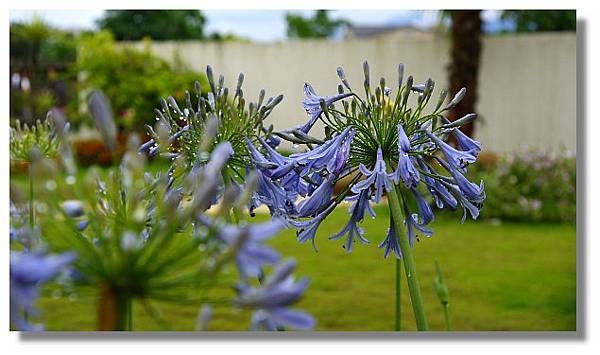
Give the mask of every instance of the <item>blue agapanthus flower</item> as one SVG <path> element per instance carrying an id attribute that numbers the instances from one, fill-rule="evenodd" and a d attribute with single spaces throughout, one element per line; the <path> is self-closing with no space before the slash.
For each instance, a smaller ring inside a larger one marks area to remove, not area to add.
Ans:
<path id="1" fill-rule="evenodd" d="M 387 232 L 386 236 L 383 242 L 379 244 L 379 248 L 384 248 L 384 258 L 386 258 L 393 252 L 396 258 L 400 259 L 402 256 L 402 254 L 399 243 L 398 236 L 396 233 L 394 223 L 390 217 L 390 225 Z"/>
<path id="2" fill-rule="evenodd" d="M 431 78 L 414 86 L 412 76 L 403 82 L 403 66 L 399 65 L 399 81 L 396 94 L 385 83 L 385 79 L 381 78 L 377 87 L 371 87 L 369 67 L 366 61 L 363 67 L 365 75 L 364 87 L 366 95 L 362 98 L 352 90 L 342 68 L 338 68 L 338 74 L 343 84 L 338 86 L 338 94 L 321 97 L 306 83 L 304 106 L 310 116 L 309 122 L 298 131 L 287 131 L 276 135 L 295 144 L 304 144 L 308 150 L 282 158 L 268 154 L 252 157 L 253 165 L 264 170 L 264 177 L 283 190 L 295 207 L 280 216 L 297 229 L 298 240 L 303 243 L 310 240 L 314 247 L 318 228 L 327 216 L 339 205 L 346 202 L 353 203 L 349 222 L 338 232 L 329 238 L 335 240 L 345 238 L 344 247 L 350 252 L 356 239 L 366 244 L 366 232 L 359 226 L 366 211 L 371 211 L 371 203 L 378 203 L 391 194 L 396 196 L 400 209 L 395 218 L 403 212 L 402 220 L 392 220 L 387 236 L 379 245 L 387 256 L 393 252 L 398 259 L 402 256 L 398 238 L 407 237 L 411 246 L 419 235 L 431 236 L 434 232 L 428 225 L 435 219 L 432 205 L 453 210 L 460 206 L 464 208 L 463 223 L 467 212 L 476 219 L 485 197 L 483 181 L 478 185 L 468 181 L 465 175 L 469 165 L 475 162 L 482 145 L 460 131 L 460 126 L 471 122 L 477 117 L 473 113 L 450 123 L 446 114 L 466 95 L 463 88 L 446 104 L 444 91 L 432 112 L 426 112 L 435 84 Z M 325 140 L 319 141 L 307 135 L 309 131 L 319 117 L 325 126 Z M 456 147 L 445 141 L 452 133 L 457 140 Z M 273 211 L 282 202 L 265 200 Z M 416 95 L 416 106 L 409 105 L 410 95 Z M 283 177 L 293 177 L 294 184 L 285 183 Z"/>
<path id="3" fill-rule="evenodd" d="M 383 158 L 383 154 L 380 146 L 377 151 L 377 156 L 375 166 L 372 171 L 366 168 L 364 164 L 360 163 L 359 168 L 365 179 L 355 184 L 351 189 L 352 192 L 356 193 L 373 188 L 374 189 L 373 200 L 376 204 L 380 202 L 384 192 L 384 188 L 387 192 L 391 191 L 392 184 L 391 179 L 394 175 L 387 173 L 386 164 Z"/>
<path id="4" fill-rule="evenodd" d="M 365 189 L 358 194 L 346 200 L 351 201 L 355 201 L 350 210 L 351 218 L 341 231 L 329 238 L 332 240 L 337 240 L 347 235 L 344 247 L 348 253 L 352 251 L 355 238 L 358 238 L 359 241 L 364 244 L 368 244 L 369 242 L 364 236 L 364 229 L 358 226 L 359 223 L 363 221 L 366 212 L 375 218 L 375 213 L 368 201 L 369 199 L 369 194 Z"/>
<path id="5" fill-rule="evenodd" d="M 299 243 L 304 243 L 310 240 L 314 249 L 317 250 L 316 248 L 315 241 L 316 233 L 320 225 L 323 221 L 333 210 L 335 206 L 332 204 L 326 209 L 311 219 L 304 220 L 300 220 L 294 219 L 289 216 L 290 220 L 289 223 L 298 230 L 297 235 Z"/>
<path id="6" fill-rule="evenodd" d="M 398 161 L 397 168 L 393 175 L 394 180 L 397 184 L 400 180 L 409 188 L 418 186 L 420 179 L 420 175 L 417 169 L 414 165 L 414 160 L 409 155 L 411 148 L 410 142 L 404 131 L 401 124 L 397 125 L 398 133 L 398 152 L 399 156 Z"/>
<path id="7" fill-rule="evenodd" d="M 466 151 L 459 150 L 451 146 L 432 133 L 426 132 L 427 136 L 439 147 L 446 159 L 449 165 L 453 168 L 466 173 L 466 166 L 470 163 L 475 162 L 477 157 L 477 150 L 473 149 Z"/>
<path id="8" fill-rule="evenodd" d="M 298 208 L 298 215 L 304 217 L 309 217 L 317 215 L 320 212 L 324 210 L 333 202 L 332 197 L 335 184 L 335 176 L 331 175 L 315 190 L 311 196 L 304 200 L 299 203 Z"/>
<path id="9" fill-rule="evenodd" d="M 269 276 L 265 277 L 259 287 L 252 287 L 246 284 L 238 285 L 237 289 L 239 294 L 235 302 L 238 306 L 255 310 L 252 320 L 252 330 L 267 330 L 271 331 L 282 330 L 290 328 L 302 330 L 314 328 L 315 322 L 314 318 L 307 313 L 288 308 L 300 299 L 308 286 L 309 280 L 305 278 L 297 281 L 293 278 L 292 274 L 297 264 L 293 261 L 288 261 L 279 265 Z"/>
<path id="10" fill-rule="evenodd" d="M 204 215 L 197 217 L 198 222 L 207 227 L 214 229 L 220 238 L 230 247 L 238 251 L 235 256 L 238 271 L 243 278 L 258 277 L 263 274 L 263 269 L 267 266 L 276 264 L 280 259 L 279 253 L 265 244 L 265 242 L 279 233 L 285 226 L 284 222 L 277 219 L 267 222 L 259 224 L 255 224 L 244 227 L 229 224 L 217 226 L 214 221 Z"/>
<path id="11" fill-rule="evenodd" d="M 310 120 L 305 124 L 298 129 L 304 133 L 308 133 L 315 123 L 323 111 L 321 105 L 321 100 L 323 100 L 326 107 L 331 105 L 335 102 L 345 98 L 352 95 L 352 93 L 347 93 L 329 96 L 321 96 L 317 95 L 311 85 L 305 82 L 304 86 L 304 90 L 305 98 L 302 103 L 306 111 L 310 116 Z"/>
<path id="12" fill-rule="evenodd" d="M 476 154 L 481 150 L 481 143 L 475 140 L 468 136 L 459 129 L 455 128 L 452 130 L 455 137 L 460 148 L 464 151 L 470 151 Z"/>
<path id="13" fill-rule="evenodd" d="M 20 330 L 30 331 L 44 329 L 39 325 L 33 325 L 28 322 L 24 316 L 25 312 L 30 315 L 37 313 L 33 303 L 38 297 L 40 288 L 43 284 L 58 275 L 69 264 L 75 260 L 75 254 L 71 253 L 56 254 L 54 255 L 39 251 L 32 252 L 16 251 L 11 251 L 10 256 L 10 306 L 11 322 Z"/>
<path id="14" fill-rule="evenodd" d="M 347 128 L 338 135 L 315 148 L 304 153 L 299 153 L 290 155 L 291 160 L 296 162 L 303 167 L 301 175 L 305 175 L 312 170 L 317 171 L 325 170 L 329 173 L 341 173 L 346 161 L 348 158 L 349 151 L 348 147 L 352 142 L 354 135 L 351 131 L 351 128 Z"/>

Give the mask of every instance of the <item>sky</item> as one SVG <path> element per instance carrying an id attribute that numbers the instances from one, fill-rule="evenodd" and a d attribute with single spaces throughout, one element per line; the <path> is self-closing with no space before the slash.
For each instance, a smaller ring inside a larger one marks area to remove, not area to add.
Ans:
<path id="1" fill-rule="evenodd" d="M 286 39 L 285 10 L 204 10 L 207 20 L 207 32 L 231 33 L 260 42 L 269 42 L 282 40 Z M 399 25 L 426 28 L 436 25 L 439 20 L 439 12 L 432 10 L 420 11 L 398 10 L 332 10 L 330 14 L 332 18 L 346 18 L 356 25 Z M 96 29 L 95 21 L 102 16 L 104 10 L 10 10 L 10 21 L 29 21 L 37 15 L 53 26 L 65 29 Z M 485 10 L 481 16 L 488 22 L 497 24 L 500 11 L 490 10 Z M 294 13 L 299 13 L 310 16 L 314 10 L 295 10 Z"/>

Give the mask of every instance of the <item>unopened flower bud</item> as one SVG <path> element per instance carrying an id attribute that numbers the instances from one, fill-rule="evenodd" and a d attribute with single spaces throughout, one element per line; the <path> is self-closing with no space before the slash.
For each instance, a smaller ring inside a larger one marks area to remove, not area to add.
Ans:
<path id="1" fill-rule="evenodd" d="M 83 205 L 81 201 L 75 200 L 68 200 L 63 202 L 63 209 L 66 215 L 72 218 L 75 218 L 83 216 L 84 212 Z"/>
<path id="2" fill-rule="evenodd" d="M 346 88 L 351 91 L 351 89 L 348 83 L 346 78 L 345 73 L 342 67 L 338 67 L 337 70 L 337 74 L 340 79 Z"/>
<path id="3" fill-rule="evenodd" d="M 404 70 L 404 66 L 403 64 L 399 64 L 398 67 L 398 88 L 401 88 L 402 86 Z"/>
<path id="4" fill-rule="evenodd" d="M 216 90 L 214 79 L 213 70 L 211 66 L 209 65 L 207 65 L 206 71 L 208 82 L 209 80 L 209 84 L 213 93 L 217 91 Z"/>
<path id="5" fill-rule="evenodd" d="M 466 88 L 461 88 L 455 95 L 453 98 L 444 109 L 445 110 L 447 110 L 452 108 L 456 106 L 464 97 L 466 93 Z"/>
<path id="6" fill-rule="evenodd" d="M 438 262 L 436 260 L 436 276 L 434 280 L 433 286 L 439 300 L 442 305 L 448 305 L 449 301 L 448 289 L 444 281 L 441 269 Z"/>
<path id="7" fill-rule="evenodd" d="M 90 113 L 95 122 L 96 126 L 100 132 L 109 148 L 114 154 L 116 151 L 117 142 L 116 141 L 117 130 L 113 118 L 113 114 L 108 100 L 102 92 L 98 91 L 93 91 L 90 95 L 88 100 L 89 110 Z"/>
<path id="8" fill-rule="evenodd" d="M 369 88 L 370 86 L 370 74 L 369 65 L 367 61 L 365 60 L 363 63 L 363 71 L 365 79 L 364 84 L 366 88 Z"/>
<path id="9" fill-rule="evenodd" d="M 459 119 L 443 125 L 444 128 L 451 128 L 460 127 L 464 125 L 468 124 L 472 122 L 477 118 L 477 114 L 475 113 L 470 113 L 466 115 Z"/>
<path id="10" fill-rule="evenodd" d="M 236 89 L 236 94 L 237 96 L 240 91 L 244 80 L 244 74 L 242 73 L 240 73 L 238 77 L 238 79 Z"/>

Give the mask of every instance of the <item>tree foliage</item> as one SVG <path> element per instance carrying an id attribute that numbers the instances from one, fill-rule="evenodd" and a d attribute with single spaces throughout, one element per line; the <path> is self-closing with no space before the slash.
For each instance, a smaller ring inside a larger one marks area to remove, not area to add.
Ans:
<path id="1" fill-rule="evenodd" d="M 200 10 L 108 10 L 98 22 L 100 28 L 112 32 L 116 40 L 127 40 L 131 41 L 140 40 L 146 37 L 156 40 L 178 40 L 205 39 L 204 26 L 207 20 Z"/>
<path id="2" fill-rule="evenodd" d="M 555 31 L 576 31 L 576 10 L 505 10 L 502 14 L 502 19 L 509 19 L 514 21 L 516 26 L 516 32 L 532 32 Z"/>
<path id="3" fill-rule="evenodd" d="M 330 18 L 327 10 L 317 10 L 312 17 L 306 17 L 289 13 L 285 17 L 287 25 L 287 34 L 289 38 L 325 38 L 334 34 L 339 28 L 350 25 L 349 21 L 342 19 L 332 19 Z"/>

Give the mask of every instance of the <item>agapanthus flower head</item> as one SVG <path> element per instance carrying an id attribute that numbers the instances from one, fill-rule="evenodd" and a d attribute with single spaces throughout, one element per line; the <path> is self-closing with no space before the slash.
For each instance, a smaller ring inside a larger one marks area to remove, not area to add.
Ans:
<path id="1" fill-rule="evenodd" d="M 228 162 L 225 175 L 230 179 L 242 182 L 246 167 L 251 157 L 245 139 L 249 139 L 258 146 L 258 138 L 268 141 L 271 146 L 277 146 L 279 139 L 272 134 L 273 127 L 265 125 L 264 121 L 283 98 L 282 94 L 265 100 L 265 91 L 262 89 L 256 102 L 247 101 L 242 90 L 244 75 L 240 73 L 235 90 L 225 87 L 222 75 L 216 82 L 212 68 L 208 66 L 206 72 L 209 87 L 205 90 L 200 82 L 196 82 L 194 95 L 185 91 L 185 106 L 181 108 L 173 96 L 161 101 L 161 109 L 155 109 L 157 128 L 147 127 L 151 139 L 140 147 L 140 151 L 153 155 L 161 154 L 170 158 L 175 168 L 172 173 L 175 179 L 185 176 L 194 166 L 206 163 L 208 156 L 198 154 L 199 146 L 204 145 L 203 150 L 210 152 L 219 142 L 230 142 L 234 153 Z M 192 106 L 192 95 L 197 99 L 197 104 Z M 160 127 L 166 133 L 161 137 Z M 181 164 L 175 163 L 181 159 Z"/>
<path id="2" fill-rule="evenodd" d="M 468 181 L 464 175 L 469 165 L 476 161 L 481 144 L 459 131 L 460 126 L 472 122 L 477 116 L 472 113 L 450 123 L 446 114 L 465 96 L 465 88 L 461 90 L 446 104 L 447 91 L 442 91 L 432 112 L 428 105 L 434 93 L 435 83 L 431 78 L 417 84 L 410 75 L 404 81 L 404 65 L 398 65 L 398 84 L 395 90 L 387 86 L 385 79 L 381 78 L 378 85 L 372 85 L 369 65 L 365 61 L 363 68 L 365 78 L 363 83 L 364 93 L 354 92 L 342 68 L 337 69 L 341 82 L 335 95 L 318 96 L 309 84 L 305 85 L 305 99 L 302 103 L 311 118 L 303 128 L 276 133 L 278 137 L 308 148 L 305 152 L 293 154 L 284 160 L 265 157 L 265 161 L 256 160 L 259 165 L 268 166 L 267 171 L 276 171 L 271 181 L 281 186 L 281 176 L 294 176 L 297 186 L 305 186 L 306 197 L 296 202 L 296 212 L 285 215 L 291 225 L 297 228 L 299 242 L 310 240 L 314 243 L 318 227 L 329 213 L 344 201 L 355 201 L 349 223 L 330 239 L 339 239 L 346 236 L 345 248 L 351 251 L 354 240 L 367 241 L 366 232 L 358 225 L 371 203 L 379 203 L 391 192 L 399 196 L 404 222 L 391 227 L 387 237 L 379 246 L 386 249 L 385 256 L 392 252 L 401 257 L 397 237 L 408 236 L 411 245 L 418 234 L 430 236 L 434 231 L 427 225 L 434 220 L 434 213 L 427 198 L 430 194 L 437 207 L 454 209 L 460 205 L 476 217 L 484 199 L 483 183 L 477 185 Z M 324 140 L 319 142 L 301 134 L 307 134 L 318 118 L 325 125 Z M 450 134 L 455 134 L 459 147 L 454 147 L 445 141 Z M 337 195 L 333 193 L 333 187 L 343 179 L 346 184 Z M 416 100 L 409 100 L 411 95 L 416 95 Z M 397 230 L 403 224 L 405 231 Z M 297 197 L 289 192 L 289 197 Z"/>
<path id="3" fill-rule="evenodd" d="M 43 158 L 53 158 L 58 155 L 61 141 L 60 139 L 62 132 L 59 132 L 52 119 L 47 119 L 43 121 L 37 120 L 33 125 L 23 124 L 17 119 L 14 124 L 10 128 L 10 140 L 9 144 L 10 154 L 10 158 L 16 160 L 31 161 L 31 152 L 34 147 Z"/>
<path id="4" fill-rule="evenodd" d="M 18 244 L 20 249 L 27 251 L 34 249 L 40 245 L 41 241 L 39 228 L 30 225 L 28 208 L 19 208 L 11 199 L 9 208 L 10 224 L 9 231 L 10 243 Z"/>
<path id="5" fill-rule="evenodd" d="M 220 142 L 209 152 L 197 151 L 208 156 L 204 164 L 193 168 L 182 183 L 171 184 L 169 175 L 162 172 L 151 174 L 146 171 L 146 160 L 138 152 L 139 142 L 133 138 L 119 165 L 103 176 L 91 168 L 80 183 L 82 189 L 75 189 L 63 179 L 56 179 L 57 187 L 48 191 L 40 189 L 47 207 L 46 212 L 38 214 L 38 220 L 46 242 L 50 245 L 73 250 L 80 256 L 73 264 L 74 269 L 86 276 L 86 282 L 101 284 L 135 298 L 188 301 L 198 297 L 186 291 L 198 287 L 225 262 L 236 261 L 250 275 L 256 275 L 258 265 L 275 263 L 278 259 L 277 253 L 263 246 L 262 240 L 279 230 L 280 226 L 254 226 L 243 229 L 250 232 L 248 242 L 238 246 L 233 239 L 225 237 L 229 229 L 199 233 L 198 219 L 215 201 L 221 192 L 224 169 L 234 153 L 230 142 Z M 38 177 L 41 186 L 47 185 L 44 177 Z"/>

